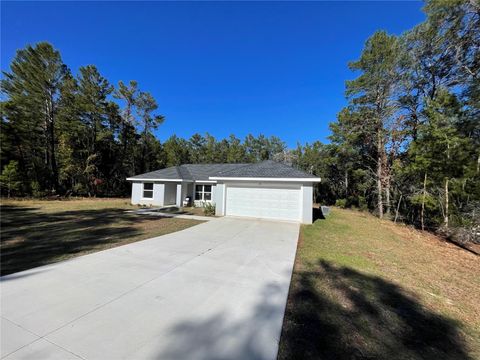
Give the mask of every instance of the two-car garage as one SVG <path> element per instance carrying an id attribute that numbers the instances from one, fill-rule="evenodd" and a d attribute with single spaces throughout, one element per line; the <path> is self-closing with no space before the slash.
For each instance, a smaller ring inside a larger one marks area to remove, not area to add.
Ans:
<path id="1" fill-rule="evenodd" d="M 257 218 L 297 221 L 301 220 L 301 185 L 280 185 L 276 184 L 264 185 L 243 185 L 227 185 L 225 188 L 226 192 L 225 199 L 225 214 L 231 216 L 241 216 Z"/>
<path id="2" fill-rule="evenodd" d="M 216 196 L 215 200 L 217 216 L 230 216 L 292 221 L 304 223 L 312 223 L 312 211 L 313 185 L 311 181 L 304 181 L 300 179 L 292 181 L 275 181 L 275 179 L 270 179 L 263 181 L 260 179 L 244 180 L 239 178 L 230 180 L 228 179 L 219 179 L 216 188 Z"/>

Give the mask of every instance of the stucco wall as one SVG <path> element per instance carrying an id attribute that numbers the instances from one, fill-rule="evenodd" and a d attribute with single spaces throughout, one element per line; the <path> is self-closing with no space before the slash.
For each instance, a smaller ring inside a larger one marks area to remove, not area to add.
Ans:
<path id="1" fill-rule="evenodd" d="M 312 224 L 313 212 L 313 188 L 312 183 L 307 183 L 309 184 L 303 184 L 301 188 L 302 196 L 302 223 L 307 224 Z"/>
<path id="2" fill-rule="evenodd" d="M 133 182 L 132 184 L 131 203 L 135 205 L 147 205 L 164 206 L 164 183 L 154 183 L 153 190 L 153 199 L 143 199 L 143 182 Z"/>
<path id="3" fill-rule="evenodd" d="M 215 203 L 216 209 L 216 215 L 219 216 L 224 216 L 225 214 L 225 203 L 224 199 L 225 189 L 225 184 L 223 183 L 217 183 L 216 187 L 215 196 L 213 199 Z"/>

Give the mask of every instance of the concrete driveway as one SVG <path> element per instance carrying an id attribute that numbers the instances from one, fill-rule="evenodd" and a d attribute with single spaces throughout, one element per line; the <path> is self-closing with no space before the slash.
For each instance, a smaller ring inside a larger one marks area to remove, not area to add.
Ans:
<path id="1" fill-rule="evenodd" d="M 199 359 L 275 359 L 277 351 L 297 243 L 299 225 L 291 223 L 221 218 L 175 233 L 119 247 L 48 266 L 6 276 L 1 279 L 1 356 L 10 359 Z"/>

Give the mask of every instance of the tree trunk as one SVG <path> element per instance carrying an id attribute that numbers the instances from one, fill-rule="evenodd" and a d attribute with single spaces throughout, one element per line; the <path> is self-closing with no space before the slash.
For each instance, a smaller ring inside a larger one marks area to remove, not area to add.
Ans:
<path id="1" fill-rule="evenodd" d="M 46 124 L 47 138 L 47 142 L 51 172 L 52 189 L 57 193 L 59 185 L 58 180 L 58 170 L 56 161 L 55 136 L 55 129 L 54 131 L 55 123 L 54 112 L 52 95 L 49 93 L 49 97 L 46 101 L 47 121 Z"/>
<path id="2" fill-rule="evenodd" d="M 148 128 L 146 124 L 145 123 L 143 135 L 142 152 L 142 161 L 140 165 L 142 173 L 147 171 L 151 171 L 151 169 L 149 165 L 150 163 L 150 161 L 148 161 L 148 167 L 147 164 L 147 142 Z"/>
<path id="3" fill-rule="evenodd" d="M 379 218 L 383 218 L 383 196 L 382 191 L 383 193 L 382 178 L 382 161 L 383 163 L 382 151 L 383 145 L 380 131 L 378 131 L 377 136 L 377 181 L 378 203 Z"/>
<path id="4" fill-rule="evenodd" d="M 96 149 L 97 133 L 97 123 L 96 119 L 92 117 L 93 133 L 93 139 L 91 147 L 92 151 L 92 154 L 94 154 L 96 153 Z"/>
<path id="5" fill-rule="evenodd" d="M 386 210 L 386 214 L 389 219 L 390 217 L 391 210 L 390 189 L 390 180 L 388 176 L 386 180 L 385 190 L 385 194 Z"/>
<path id="6" fill-rule="evenodd" d="M 8 188 L 7 197 L 10 198 L 11 194 L 11 184 L 10 173 L 8 176 Z"/>
<path id="7" fill-rule="evenodd" d="M 399 212 L 399 208 L 402 200 L 403 194 L 401 194 L 397 205 L 395 216 L 394 223 L 396 223 L 398 216 Z"/>
<path id="8" fill-rule="evenodd" d="M 423 231 L 424 229 L 424 217 L 425 207 L 426 189 L 427 177 L 427 173 L 425 172 L 423 187 L 423 192 L 421 210 L 421 227 Z"/>
<path id="9" fill-rule="evenodd" d="M 480 171 L 480 153 L 477 160 L 477 166 L 476 173 L 478 174 Z"/>
<path id="10" fill-rule="evenodd" d="M 53 189 L 57 194 L 58 192 L 59 184 L 57 162 L 56 164 L 55 143 L 54 124 L 53 119 L 50 125 L 50 149 L 51 163 L 52 173 Z"/>
<path id="11" fill-rule="evenodd" d="M 444 224 L 447 229 L 449 225 L 449 180 L 447 177 L 445 180 L 445 213 Z"/>
<path id="12" fill-rule="evenodd" d="M 346 168 L 345 173 L 345 198 L 349 197 L 348 196 L 348 171 Z"/>

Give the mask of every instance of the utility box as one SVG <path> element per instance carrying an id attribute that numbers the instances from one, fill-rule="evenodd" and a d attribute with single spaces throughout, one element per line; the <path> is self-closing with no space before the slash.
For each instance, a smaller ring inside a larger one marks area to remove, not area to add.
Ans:
<path id="1" fill-rule="evenodd" d="M 322 214 L 324 217 L 328 216 L 330 212 L 330 208 L 326 206 L 321 206 L 321 210 Z"/>

